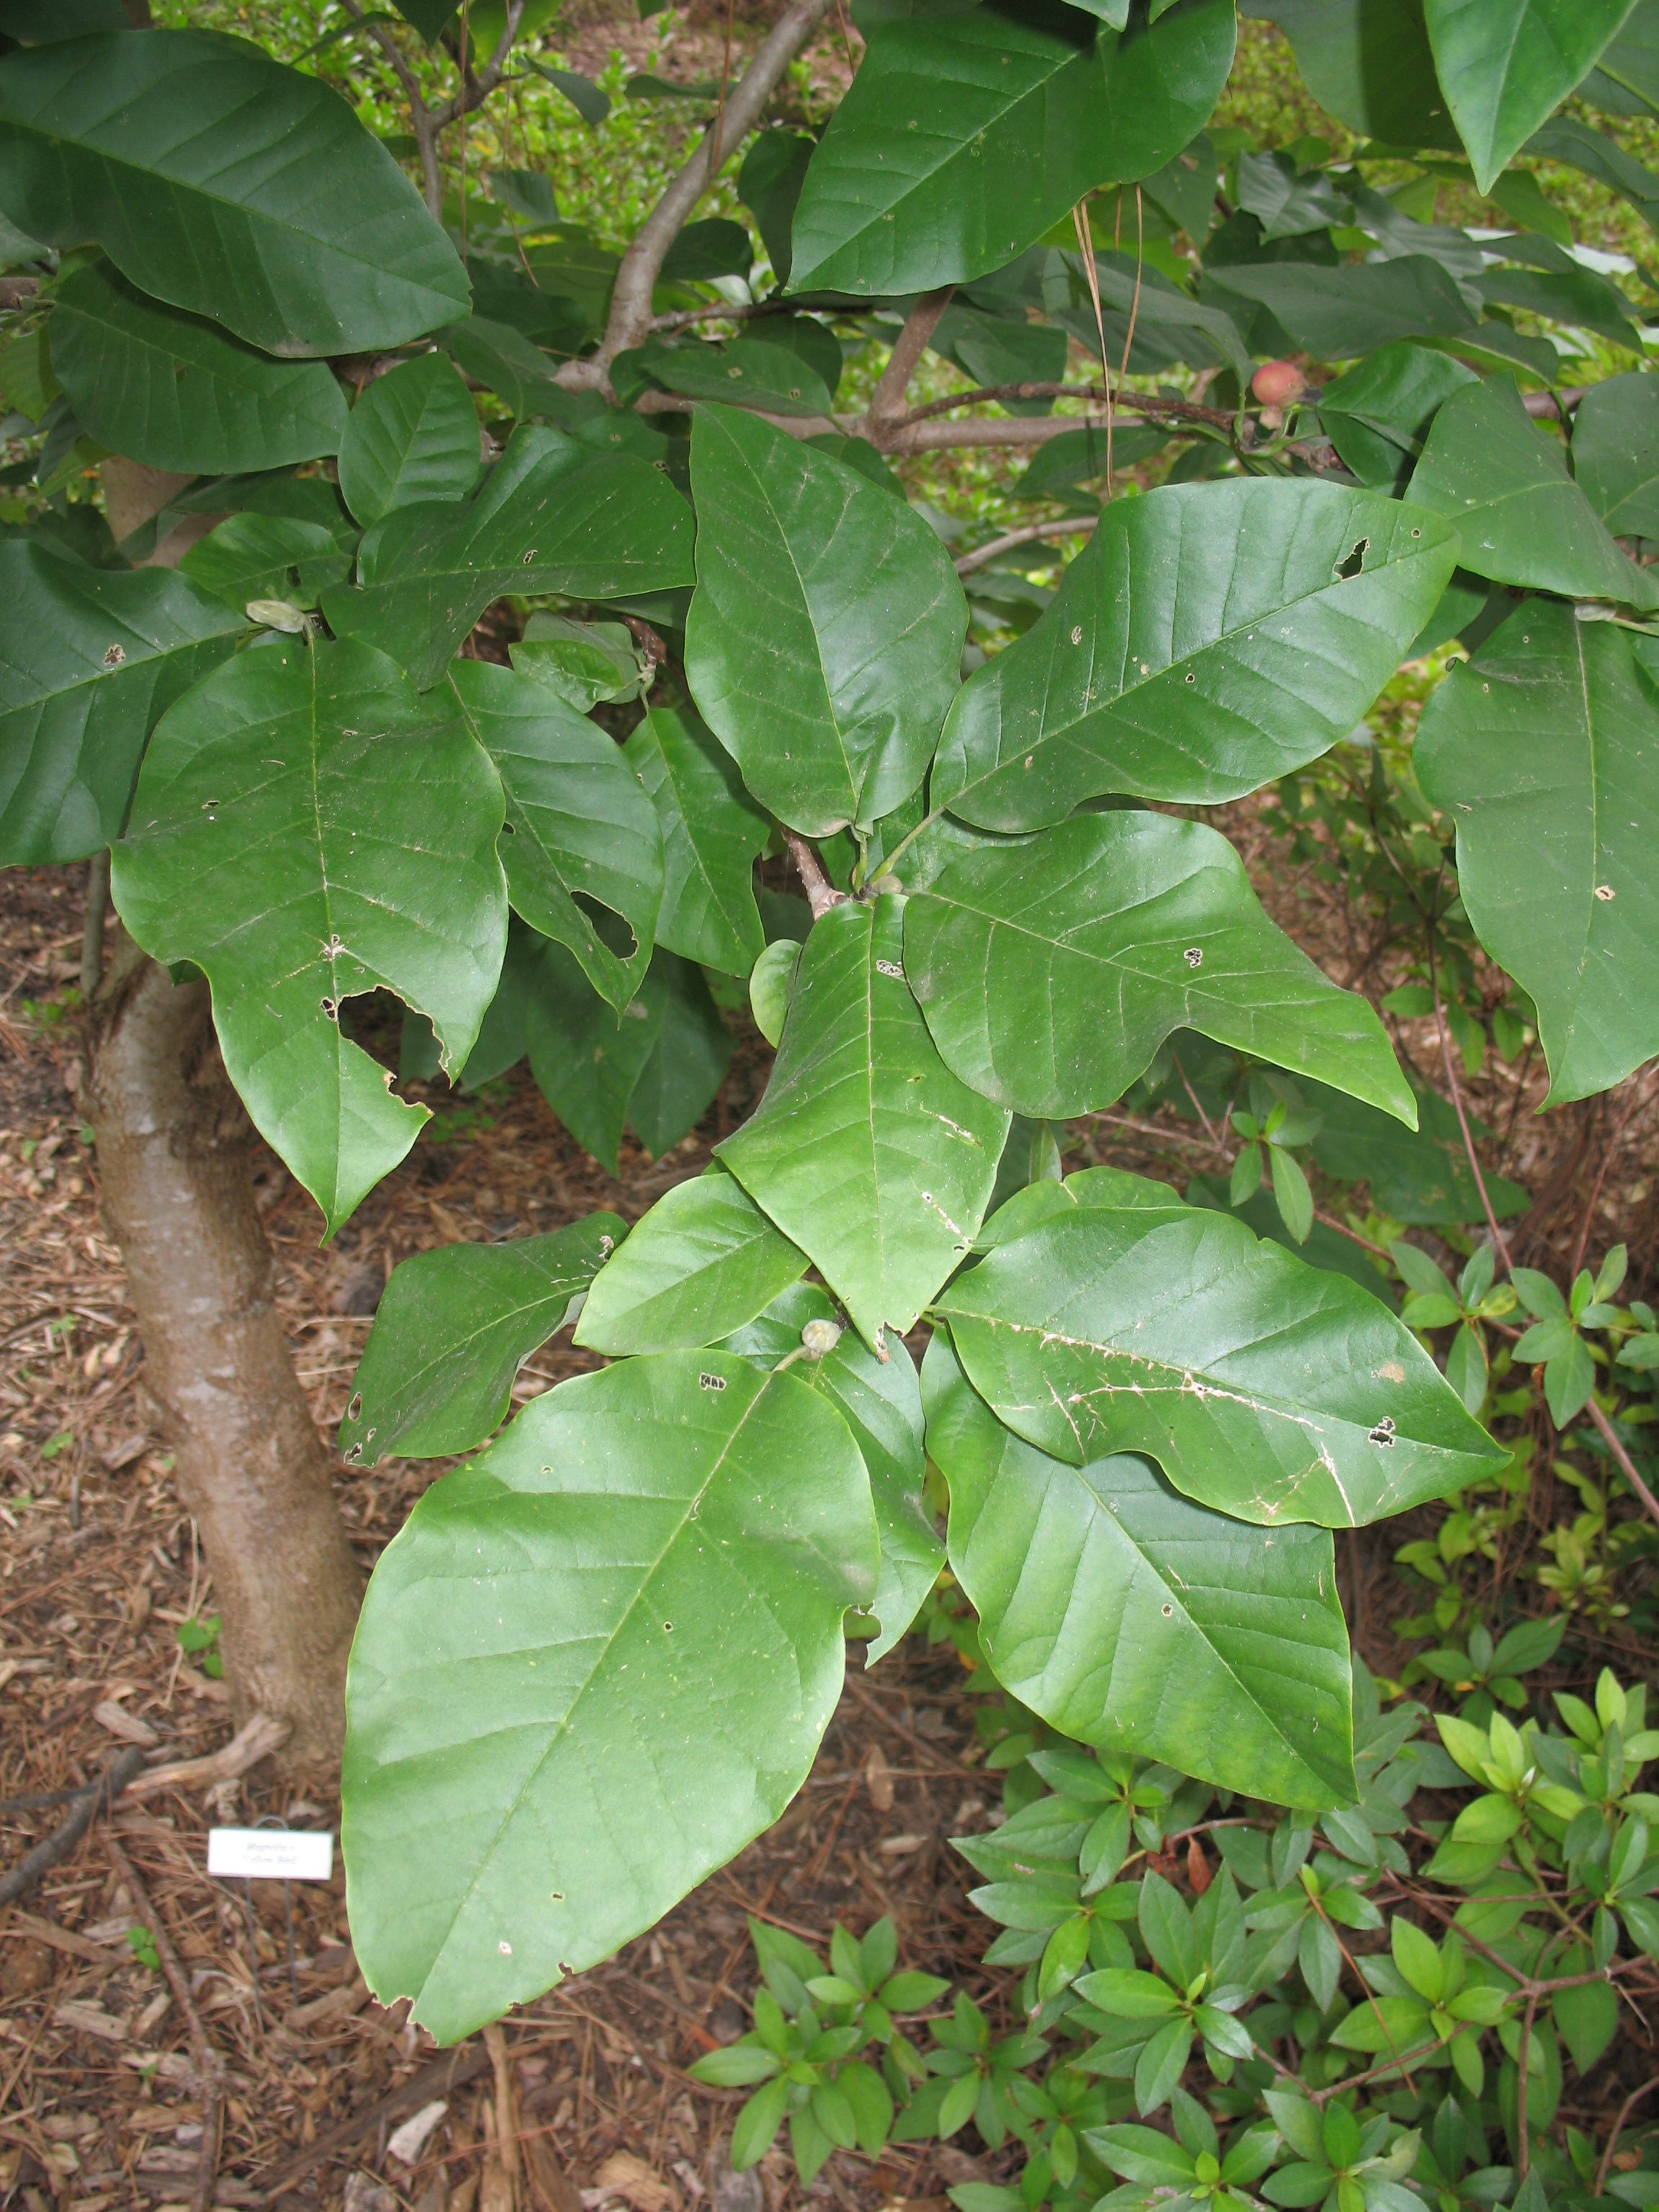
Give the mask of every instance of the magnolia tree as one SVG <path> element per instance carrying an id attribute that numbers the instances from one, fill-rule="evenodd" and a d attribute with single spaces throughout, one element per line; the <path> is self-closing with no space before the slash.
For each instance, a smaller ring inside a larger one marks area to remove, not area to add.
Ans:
<path id="1" fill-rule="evenodd" d="M 1658 97 L 1653 0 L 1261 0 L 1354 155 L 1206 135 L 1235 56 L 1234 0 L 854 0 L 862 58 L 821 136 L 778 122 L 775 104 L 828 0 L 787 5 L 619 261 L 560 216 L 545 178 L 504 168 L 484 199 L 445 200 L 456 127 L 518 70 L 519 14 L 416 0 L 349 27 L 404 88 L 420 190 L 331 87 L 240 38 L 126 26 L 109 0 L 8 0 L 0 100 L 12 469 L 0 845 L 12 863 L 90 861 L 88 1094 L 106 1206 L 223 1604 L 234 1694 L 325 1751 L 358 1595 L 328 1475 L 271 1313 L 240 1109 L 314 1198 L 330 1235 L 413 1145 L 426 1115 L 352 1031 L 352 1001 L 384 990 L 405 1006 L 404 1063 L 473 1086 L 524 1057 L 567 1127 L 611 1166 L 625 1125 L 659 1155 L 694 1127 L 720 1082 L 744 993 L 777 1056 L 756 1113 L 632 1229 L 603 1213 L 535 1237 L 423 1253 L 389 1282 L 339 1436 L 349 1462 L 466 1453 L 497 1430 L 519 1363 L 562 1327 L 608 1364 L 548 1392 L 422 1498 L 369 1583 L 349 1663 L 344 1831 L 354 1941 L 371 1985 L 449 2040 L 616 1949 L 780 1814 L 805 1776 L 841 1687 L 848 1635 L 890 1650 L 946 1562 L 981 1612 L 989 1665 L 1031 1710 L 1082 1742 L 1312 1811 L 1354 1797 L 1351 1670 L 1331 1534 L 1450 1493 L 1504 1462 L 1487 1431 L 1483 1321 L 1515 1303 L 1498 1219 L 1455 1293 L 1449 1380 L 1364 1261 L 1317 1267 L 1304 1150 L 1322 1101 L 1365 1176 L 1446 1152 L 1447 1103 L 1407 1079 L 1378 1017 L 1268 921 L 1231 842 L 1195 813 L 1294 775 L 1349 737 L 1402 659 L 1461 638 L 1416 739 L 1416 777 L 1455 837 L 1456 923 L 1510 980 L 1504 1018 L 1536 1030 L 1558 1103 L 1607 1089 L 1659 1048 L 1659 587 L 1645 566 L 1659 427 L 1637 302 L 1572 236 L 1519 154 L 1574 165 L 1654 222 L 1659 180 L 1582 118 Z M 1249 1084 L 1231 1209 L 1106 1167 L 1060 1178 L 1054 1126 L 1193 1068 L 1215 1046 Z M 969 447 L 1022 452 L 1046 519 L 953 558 L 889 465 Z M 1590 1400 L 1592 1302 L 1520 1272 L 1562 1420 Z M 888 351 L 863 409 L 836 410 L 844 360 L 873 338 Z M 1425 1002 L 1468 1024 L 1470 965 L 1432 966 Z M 1434 220 L 1443 182 L 1493 203 L 1479 230 Z M 737 162 L 743 222 L 689 218 Z M 805 899 L 757 892 L 757 863 L 787 851 Z M 927 354 L 966 374 L 946 398 L 912 399 Z M 1113 471 L 1170 448 L 1167 481 L 1145 494 Z M 1084 540 L 1050 591 L 1037 540 Z M 667 705 L 618 715 L 665 660 Z M 605 95 L 551 70 L 591 117 Z"/>

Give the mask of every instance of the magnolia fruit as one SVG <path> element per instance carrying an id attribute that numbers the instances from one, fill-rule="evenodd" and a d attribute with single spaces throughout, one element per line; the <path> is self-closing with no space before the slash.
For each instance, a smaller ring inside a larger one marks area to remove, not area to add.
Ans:
<path id="1" fill-rule="evenodd" d="M 1306 389 L 1305 380 L 1295 363 L 1284 360 L 1273 360 L 1258 366 L 1252 379 L 1252 391 L 1257 400 L 1268 405 L 1281 407 L 1298 398 Z"/>

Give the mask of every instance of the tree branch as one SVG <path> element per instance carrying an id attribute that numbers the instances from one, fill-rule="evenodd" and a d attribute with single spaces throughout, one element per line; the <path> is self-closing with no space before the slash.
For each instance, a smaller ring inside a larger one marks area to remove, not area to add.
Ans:
<path id="1" fill-rule="evenodd" d="M 790 830 L 785 833 L 787 845 L 809 902 L 814 921 L 821 918 L 833 905 L 847 902 L 848 895 L 835 888 L 830 882 L 811 843 L 801 834 Z"/>
<path id="2" fill-rule="evenodd" d="M 471 69 L 470 54 L 461 58 L 462 89 L 430 113 L 438 131 L 482 106 L 501 82 L 526 0 L 508 0 L 502 33 L 485 69 L 476 76 Z"/>
<path id="3" fill-rule="evenodd" d="M 905 398 L 914 373 L 951 300 L 954 287 L 947 286 L 919 297 L 908 315 L 872 395 L 866 422 L 866 433 L 880 448 L 892 429 L 906 419 Z"/>
<path id="4" fill-rule="evenodd" d="M 366 21 L 361 0 L 341 0 L 349 15 L 367 27 L 389 63 L 410 108 L 411 126 L 422 168 L 423 192 L 430 215 L 437 221 L 441 216 L 441 178 L 437 153 L 437 131 L 421 93 L 418 82 L 386 26 Z"/>
<path id="5" fill-rule="evenodd" d="M 1593 1394 L 1588 1401 L 1587 1409 L 1607 1447 L 1650 1517 L 1659 1527 L 1659 1501 L 1637 1470 L 1627 1451 L 1618 1437 L 1607 1417 L 1602 1411 Z"/>
<path id="6" fill-rule="evenodd" d="M 983 566 L 1004 552 L 1042 538 L 1091 533 L 1098 523 L 1098 516 L 1071 518 L 1022 526 L 1006 533 L 972 550 L 954 563 L 958 577 L 965 576 Z"/>
<path id="7" fill-rule="evenodd" d="M 1024 383 L 983 386 L 932 401 L 905 411 L 900 419 L 905 427 L 969 405 L 1016 399 L 1071 398 L 1105 401 L 1109 396 L 1102 384 L 1029 381 Z M 1199 420 L 1231 431 L 1237 417 L 1233 412 L 1160 395 L 1122 394 L 1115 391 L 1111 394 L 1114 421 L 1127 409 L 1146 415 Z"/>
<path id="8" fill-rule="evenodd" d="M 619 352 L 642 344 L 652 327 L 652 294 L 670 246 L 713 179 L 716 167 L 757 124 L 773 90 L 830 7 L 830 0 L 794 0 L 760 46 L 726 101 L 722 116 L 706 131 L 695 152 L 673 179 L 627 249 L 616 278 L 605 331 L 594 356 L 564 364 L 556 379 L 567 389 L 605 389 L 608 385 L 608 367 Z"/>

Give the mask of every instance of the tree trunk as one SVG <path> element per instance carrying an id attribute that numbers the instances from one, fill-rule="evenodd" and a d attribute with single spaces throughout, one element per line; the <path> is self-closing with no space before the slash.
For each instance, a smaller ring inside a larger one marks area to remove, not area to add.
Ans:
<path id="1" fill-rule="evenodd" d="M 120 1249 L 146 1356 L 145 1382 L 158 1407 L 181 1497 L 194 1517 L 212 1574 L 226 1676 L 238 1722 L 259 1711 L 290 1723 L 283 1763 L 296 1768 L 337 1761 L 343 1738 L 344 1670 L 362 1587 L 334 1496 L 330 1457 L 316 1431 L 272 1298 L 270 1253 L 252 1195 L 248 1163 L 253 1133 L 217 1054 L 206 983 L 178 985 L 118 929 L 111 967 L 89 1009 L 89 1073 L 83 1097 L 95 1133 L 104 1221 Z"/>

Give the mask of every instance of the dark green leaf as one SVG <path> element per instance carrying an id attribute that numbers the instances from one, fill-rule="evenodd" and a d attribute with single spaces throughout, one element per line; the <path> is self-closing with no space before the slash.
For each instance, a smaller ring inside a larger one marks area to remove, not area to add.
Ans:
<path id="1" fill-rule="evenodd" d="M 418 2018 L 447 2042 L 611 1954 L 777 1817 L 804 1779 L 842 1687 L 844 1611 L 868 1601 L 876 1584 L 877 1540 L 863 1465 L 842 1420 L 790 1375 L 764 1375 L 730 1354 L 704 1350 L 635 1360 L 567 1382 L 533 1402 L 488 1454 L 428 1489 L 377 1567 L 352 1651 L 344 1779 L 350 1911 L 364 1974 L 383 1999 L 410 1993 Z"/>
<path id="2" fill-rule="evenodd" d="M 119 0 L 4 0 L 0 8 L 0 33 L 24 46 L 44 44 L 100 31 L 122 30 L 129 26 Z"/>
<path id="3" fill-rule="evenodd" d="M 342 1032 L 341 1002 L 384 987 L 431 1018 L 449 1068 L 464 1065 L 500 975 L 506 924 L 505 888 L 495 848 L 501 821 L 501 788 L 489 762 L 446 700 L 419 700 L 392 662 L 355 642 L 307 646 L 289 639 L 239 656 L 172 708 L 150 744 L 136 795 L 131 828 L 112 857 L 116 906 L 134 938 L 159 961 L 191 961 L 207 973 L 224 1063 L 255 1124 L 319 1203 L 331 1234 L 372 1185 L 404 1156 L 428 1114 L 392 1095 L 383 1069 Z"/>
<path id="4" fill-rule="evenodd" d="M 276 361 L 227 336 L 213 324 L 149 300 L 104 261 L 82 266 L 65 281 L 49 322 L 52 365 L 84 428 L 107 449 L 158 469 L 190 474 L 264 471 L 338 452 L 347 421 L 345 400 L 331 372 L 324 363 Z"/>
<path id="5" fill-rule="evenodd" d="M 425 1459 L 466 1451 L 487 1437 L 509 1412 L 512 1383 L 522 1362 L 565 1324 L 571 1307 L 628 1231 L 618 1216 L 599 1212 L 552 1233 L 490 1245 L 449 1244 L 417 1254 L 395 1267 L 386 1285 L 337 1439 L 346 1460 L 369 1468 L 388 1456 Z"/>
<path id="6" fill-rule="evenodd" d="M 587 124 L 596 126 L 605 121 L 611 112 L 611 97 L 589 76 L 550 65 L 528 54 L 523 58 L 528 67 L 562 93 Z"/>
<path id="7" fill-rule="evenodd" d="M 832 395 L 810 365 L 793 349 L 746 337 L 728 346 L 692 341 L 672 348 L 653 343 L 637 356 L 640 368 L 664 388 L 699 399 L 752 407 L 769 415 L 831 420 Z"/>
<path id="8" fill-rule="evenodd" d="M 816 141 L 783 129 L 765 129 L 756 137 L 744 156 L 737 179 L 738 198 L 753 212 L 779 287 L 787 284 L 791 265 L 791 233 L 797 204 Z"/>
<path id="9" fill-rule="evenodd" d="M 660 974 L 648 969 L 638 995 L 620 1013 L 594 990 L 573 955 L 562 945 L 544 939 L 526 1010 L 526 1036 L 532 1074 L 551 1108 L 570 1132 L 614 1176 L 630 1097 L 663 1029 L 668 996 L 667 984 Z"/>
<path id="10" fill-rule="evenodd" d="M 1065 1735 L 1104 1748 L 1181 1761 L 1182 1771 L 1281 1802 L 1324 1807 L 1347 1802 L 1353 1793 L 1347 1641 L 1336 1592 L 1332 1540 L 1325 1529 L 1286 1526 L 1269 1546 L 1237 1521 L 1194 1504 L 1171 1489 L 1146 1459 L 1121 1453 L 1078 1468 L 1050 1457 L 1005 1428 L 966 1382 L 944 1335 L 937 1334 L 923 1365 L 929 1452 L 951 1486 L 950 1565 L 975 1609 L 985 1656 L 1005 1688 Z"/>
<path id="11" fill-rule="evenodd" d="M 1439 261 L 1422 252 L 1382 261 L 1328 266 L 1290 260 L 1229 265 L 1206 273 L 1202 299 L 1227 308 L 1241 299 L 1265 307 L 1290 345 L 1323 361 L 1351 360 L 1393 342 L 1414 337 L 1455 337 L 1477 319 L 1477 313 Z"/>
<path id="12" fill-rule="evenodd" d="M 651 1158 L 660 1159 L 696 1127 L 718 1093 L 732 1059 L 733 1042 L 700 967 L 659 945 L 652 956 L 651 974 L 666 987 L 662 1024 L 628 1101 L 627 1122 Z"/>
<path id="13" fill-rule="evenodd" d="M 871 905 L 843 902 L 818 921 L 805 946 L 783 1037 L 767 1093 L 752 1120 L 720 1147 L 721 1157 L 777 1224 L 809 1254 L 868 1342 L 878 1343 L 885 1328 L 902 1334 L 972 1243 L 990 1195 L 1009 1117 L 957 1081 L 939 1058 L 902 975 L 901 902 L 884 896 Z"/>
<path id="14" fill-rule="evenodd" d="M 1424 0 L 1424 15 L 1440 84 L 1474 171 L 1476 188 L 1483 193 L 1547 117 L 1585 76 L 1631 9 L 1632 0 Z"/>
<path id="15" fill-rule="evenodd" d="M 366 535 L 359 556 L 360 588 L 341 586 L 325 595 L 324 611 L 336 635 L 356 635 L 404 663 L 422 690 L 434 684 L 480 614 L 501 592 L 564 592 L 578 598 L 612 598 L 691 581 L 692 522 L 684 503 L 653 466 L 625 454 L 593 454 L 556 431 L 520 428 L 475 495 L 463 502 L 428 501 L 393 509 Z"/>
<path id="16" fill-rule="evenodd" d="M 1169 487 L 1111 504 L 1041 620 L 963 686 L 947 720 L 930 787 L 933 802 L 983 828 L 1018 831 L 1059 822 L 1085 798 L 1109 792 L 1206 804 L 1241 795 L 1318 756 L 1353 728 L 1434 608 L 1457 556 L 1454 532 L 1423 514 L 1376 495 L 1304 481 L 1241 479 L 1221 484 Z"/>
<path id="17" fill-rule="evenodd" d="M 927 21 L 896 22 L 872 34 L 864 61 L 813 155 L 795 215 L 792 288 L 901 295 L 970 279 L 998 268 L 1042 235 L 1092 188 L 1149 175 L 1169 161 L 1206 122 L 1231 64 L 1236 28 L 1231 0 L 1181 0 L 1153 25 L 1140 21 L 1126 33 L 1093 26 L 1074 11 L 994 4 Z"/>
<path id="18" fill-rule="evenodd" d="M 1388 345 L 1319 390 L 1319 417 L 1346 465 L 1368 486 L 1392 490 L 1401 487 L 1439 407 L 1456 389 L 1476 381 L 1474 372 L 1450 356 L 1401 340 Z"/>
<path id="19" fill-rule="evenodd" d="M 1360 1102 L 1318 1084 L 1304 1082 L 1300 1085 L 1306 1105 L 1322 1115 L 1322 1125 L 1312 1141 L 1315 1158 L 1326 1172 L 1342 1181 L 1368 1182 L 1374 1206 L 1402 1224 L 1431 1225 L 1474 1224 L 1485 1218 L 1483 1205 L 1470 1170 L 1460 1123 L 1453 1108 L 1436 1093 L 1415 1087 L 1419 1116 L 1416 1132 Z M 1531 1203 L 1527 1191 L 1486 1166 L 1483 1170 L 1487 1195 L 1500 1220 L 1524 1212 Z M 1476 1135 L 1487 1134 L 1477 1121 L 1473 1123 Z"/>
<path id="20" fill-rule="evenodd" d="M 716 1342 L 754 1319 L 805 1272 L 807 1256 L 779 1232 L 729 1173 L 719 1169 L 675 1186 L 648 1211 L 596 1279 L 577 1326 L 575 1341 L 586 1348 L 616 1356 L 695 1347 Z"/>
<path id="21" fill-rule="evenodd" d="M 359 523 L 372 525 L 392 509 L 421 501 L 464 498 L 473 488 L 481 469 L 477 415 L 463 379 L 445 356 L 432 352 L 404 363 L 367 386 L 350 414 L 339 449 L 338 473 L 342 492 Z"/>
<path id="22" fill-rule="evenodd" d="M 624 746 L 624 756 L 656 807 L 663 845 L 664 891 L 656 926 L 657 942 L 684 957 L 735 976 L 750 973 L 765 940 L 754 895 L 753 865 L 767 840 L 769 824 L 744 791 L 730 758 L 690 710 L 655 709 L 645 716 Z"/>
<path id="23" fill-rule="evenodd" d="M 1291 43 L 1299 73 L 1322 107 L 1358 134 L 1398 146 L 1462 150 L 1435 73 L 1420 0 L 1243 0 L 1241 13 L 1275 22 Z"/>
<path id="24" fill-rule="evenodd" d="M 188 549 L 179 564 L 180 573 L 241 614 L 250 601 L 287 601 L 306 608 L 314 605 L 322 587 L 343 579 L 351 566 L 350 552 L 339 550 L 334 533 L 325 526 L 281 517 L 245 513 L 233 514 Z"/>
<path id="25" fill-rule="evenodd" d="M 1659 378 L 1638 371 L 1605 380 L 1585 392 L 1574 416 L 1571 453 L 1575 481 L 1613 535 L 1659 538 Z"/>
<path id="26" fill-rule="evenodd" d="M 1179 228 L 1183 229 L 1193 244 L 1201 248 L 1215 218 L 1215 205 L 1219 164 L 1214 148 L 1207 135 L 1201 132 L 1176 157 L 1144 181 L 1146 198 L 1162 210 Z"/>
<path id="27" fill-rule="evenodd" d="M 1072 1211 L 998 1248 L 939 1298 L 968 1376 L 1004 1422 L 1042 1449 L 1076 1466 L 1115 1449 L 1146 1451 L 1187 1496 L 1243 1520 L 1358 1525 L 1464 1485 L 1500 1456 L 1400 1321 L 1351 1281 L 1310 1268 L 1226 1215 L 1182 1207 Z"/>
<path id="28" fill-rule="evenodd" d="M 687 625 L 686 671 L 696 703 L 763 805 L 807 836 L 823 836 L 850 822 L 868 825 L 890 811 L 919 787 L 957 683 L 967 605 L 948 556 L 926 520 L 848 469 L 751 416 L 712 407 L 699 410 L 692 438 L 692 483 L 699 514 L 698 582 Z"/>
<path id="29" fill-rule="evenodd" d="M 724 216 L 690 222 L 677 234 L 661 268 L 663 281 L 705 281 L 718 276 L 734 275 L 746 278 L 753 264 L 754 249 L 748 232 L 742 223 Z"/>
<path id="30" fill-rule="evenodd" d="M 906 973 L 947 1066 L 975 1090 L 1024 1115 L 1061 1119 L 1111 1103 L 1146 1066 L 1168 1034 L 1182 1027 L 1340 1086 L 1412 1123 L 1416 1105 L 1377 1018 L 1364 998 L 1340 990 L 1261 911 L 1237 853 L 1217 830 L 1154 813 L 1132 811 L 1077 817 L 1028 842 L 967 854 L 905 905 Z"/>
<path id="31" fill-rule="evenodd" d="M 0 861 L 38 865 L 80 859 L 109 843 L 120 831 L 146 738 L 166 708 L 228 656 L 245 619 L 165 569 L 103 572 L 53 556 L 25 539 L 0 543 L 0 598 L 8 611 L 9 641 L 0 680 Z"/>
<path id="32" fill-rule="evenodd" d="M 495 764 L 507 799 L 501 849 L 511 903 L 533 928 L 569 947 L 601 995 L 620 1010 L 632 1000 L 648 964 L 662 883 L 661 841 L 655 812 L 616 744 L 544 685 L 495 663 L 468 659 L 453 664 L 449 681 L 466 725 Z"/>
<path id="33" fill-rule="evenodd" d="M 1533 997 L 1552 1080 L 1547 1103 L 1589 1096 L 1617 1083 L 1659 1048 L 1659 882 L 1650 864 L 1650 830 L 1659 805 L 1659 667 L 1651 645 L 1609 623 L 1578 622 L 1571 608 L 1539 599 L 1522 606 L 1469 664 L 1453 671 L 1425 709 L 1416 751 L 1423 790 L 1457 825 L 1458 884 L 1480 942 Z"/>
<path id="34" fill-rule="evenodd" d="M 31 234 L 63 245 L 95 238 L 125 276 L 149 295 L 213 319 L 270 354 L 316 356 L 399 345 L 466 311 L 467 284 L 453 249 L 393 160 L 329 85 L 278 64 L 253 44 L 219 33 L 170 29 L 119 33 L 11 54 L 0 64 L 0 205 Z"/>
<path id="35" fill-rule="evenodd" d="M 562 423 L 573 412 L 571 399 L 555 381 L 556 364 L 530 339 L 509 324 L 476 315 L 436 331 L 436 342 L 465 374 L 495 395 L 520 423 L 544 416 Z"/>
<path id="36" fill-rule="evenodd" d="M 1452 394 L 1437 415 L 1409 486 L 1409 500 L 1444 517 L 1460 533 L 1462 567 L 1499 582 L 1547 590 L 1575 598 L 1606 598 L 1646 608 L 1659 605 L 1659 587 L 1619 549 L 1590 501 L 1569 473 L 1565 447 L 1530 421 L 1513 380 L 1499 375 Z"/>

